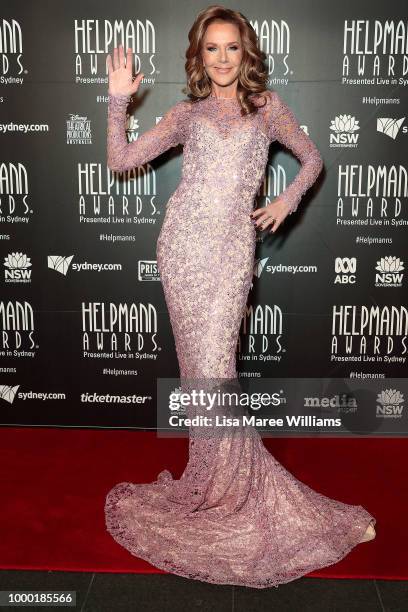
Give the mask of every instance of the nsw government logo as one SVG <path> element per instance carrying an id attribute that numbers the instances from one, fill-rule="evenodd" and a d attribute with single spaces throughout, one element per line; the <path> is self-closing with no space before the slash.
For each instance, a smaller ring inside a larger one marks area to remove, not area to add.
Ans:
<path id="1" fill-rule="evenodd" d="M 402 417 L 404 397 L 402 393 L 395 389 L 386 389 L 377 395 L 376 418 L 400 418 Z"/>
<path id="2" fill-rule="evenodd" d="M 5 274 L 5 283 L 31 283 L 31 276 L 32 270 L 29 269 L 32 265 L 28 256 L 20 252 L 13 252 L 4 258 Z"/>
<path id="3" fill-rule="evenodd" d="M 402 286 L 404 266 L 400 258 L 393 256 L 386 256 L 377 261 L 376 268 L 375 268 L 378 272 L 375 276 L 375 287 L 400 287 Z"/>
<path id="4" fill-rule="evenodd" d="M 337 148 L 356 148 L 358 143 L 359 135 L 355 132 L 360 129 L 359 122 L 355 117 L 351 115 L 344 114 L 336 116 L 334 120 L 331 120 L 330 130 L 333 132 L 330 135 L 330 147 Z"/>

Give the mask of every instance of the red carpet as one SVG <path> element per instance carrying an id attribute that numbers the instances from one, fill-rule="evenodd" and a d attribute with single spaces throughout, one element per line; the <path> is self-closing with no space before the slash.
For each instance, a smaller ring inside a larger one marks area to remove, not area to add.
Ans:
<path id="1" fill-rule="evenodd" d="M 105 530 L 103 509 L 105 496 L 109 489 L 118 482 L 151 482 L 163 468 L 168 468 L 176 478 L 180 476 L 187 461 L 188 439 L 156 439 L 156 434 L 121 430 L 104 430 L 2 427 L 0 431 L 0 464 L 2 500 L 0 508 L 0 569 L 15 569 L 163 573 L 146 562 L 135 557 L 117 544 Z M 279 439 L 265 438 L 265 444 L 278 460 L 298 478 L 323 494 L 345 502 L 364 505 L 377 519 L 375 540 L 358 546 L 344 559 L 335 565 L 309 574 L 314 577 L 408 579 L 408 540 L 405 518 L 408 510 L 407 471 L 406 456 L 408 441 L 404 439 Z"/>

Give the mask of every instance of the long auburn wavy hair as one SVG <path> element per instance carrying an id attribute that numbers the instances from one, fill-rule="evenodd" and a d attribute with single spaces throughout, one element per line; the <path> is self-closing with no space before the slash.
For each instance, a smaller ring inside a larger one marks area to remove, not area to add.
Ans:
<path id="1" fill-rule="evenodd" d="M 204 35 L 209 25 L 215 21 L 222 21 L 234 24 L 238 27 L 241 38 L 243 53 L 238 79 L 237 95 L 241 108 L 241 114 L 249 114 L 255 112 L 259 104 L 253 102 L 252 96 L 258 103 L 261 97 L 256 95 L 266 90 L 267 72 L 265 66 L 266 55 L 259 47 L 256 33 L 246 17 L 241 13 L 220 5 L 211 5 L 198 14 L 188 34 L 189 44 L 185 54 L 186 58 L 185 67 L 187 78 L 187 84 L 182 90 L 192 102 L 196 102 L 211 94 L 211 81 L 207 74 L 203 64 L 202 53 Z"/>

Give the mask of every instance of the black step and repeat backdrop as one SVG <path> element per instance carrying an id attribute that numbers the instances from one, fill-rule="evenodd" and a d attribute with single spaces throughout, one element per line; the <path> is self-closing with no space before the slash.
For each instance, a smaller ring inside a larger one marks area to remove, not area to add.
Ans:
<path id="1" fill-rule="evenodd" d="M 121 43 L 133 49 L 135 69 L 146 74 L 136 98 L 141 102 L 128 108 L 127 127 L 129 143 L 157 122 L 171 105 L 183 97 L 185 53 L 188 30 L 205 3 L 194 1 L 50 2 L 2 2 L 0 26 L 1 114 L 0 246 L 1 250 L 0 309 L 0 424 L 155 428 L 157 381 L 179 376 L 174 342 L 156 263 L 156 243 L 167 201 L 179 182 L 183 148 L 172 149 L 153 161 L 122 176 L 108 169 L 106 161 L 107 78 L 106 57 Z M 293 385 L 300 379 L 332 380 L 330 398 L 340 398 L 346 381 L 376 381 L 378 396 L 372 407 L 377 417 L 404 415 L 404 384 L 407 371 L 407 256 L 408 23 L 405 2 L 358 1 L 341 3 L 255 0 L 228 5 L 246 15 L 257 32 L 261 48 L 266 52 L 270 88 L 278 91 L 321 151 L 325 167 L 318 181 L 275 235 L 259 235 L 252 287 L 236 350 L 240 380 L 285 379 Z M 272 144 L 264 182 L 257 197 L 258 206 L 270 201 L 286 187 L 299 170 L 299 161 L 277 143 Z"/>

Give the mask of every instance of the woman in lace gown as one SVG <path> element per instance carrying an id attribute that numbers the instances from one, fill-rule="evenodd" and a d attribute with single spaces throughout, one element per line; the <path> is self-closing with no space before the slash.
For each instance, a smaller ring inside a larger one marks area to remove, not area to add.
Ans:
<path id="1" fill-rule="evenodd" d="M 137 91 L 143 72 L 132 79 L 131 51 L 114 50 L 114 66 L 108 56 L 109 87 L 108 110 L 108 167 L 119 173 L 141 165 L 180 143 L 183 147 L 182 179 L 166 205 L 166 212 L 157 243 L 157 261 L 174 336 L 183 389 L 188 389 L 188 380 L 208 380 L 212 389 L 216 381 L 236 385 L 236 350 L 239 331 L 252 278 L 257 227 L 262 224 L 274 232 L 287 215 L 295 212 L 303 194 L 314 183 L 322 168 L 322 159 L 312 140 L 302 130 L 292 112 L 278 94 L 265 89 L 266 76 L 254 29 L 239 12 L 213 7 L 200 12 L 190 32 L 186 66 L 189 83 L 189 98 L 170 107 L 159 123 L 128 144 L 125 131 L 126 111 L 131 95 Z M 222 434 L 192 425 L 189 430 L 189 461 L 180 479 L 174 479 L 169 471 L 164 469 L 153 483 L 119 483 L 108 492 L 105 505 L 106 527 L 115 540 L 132 553 L 169 572 L 207 582 L 263 588 L 284 583 L 341 560 L 359 542 L 372 539 L 376 520 L 365 508 L 328 498 L 299 481 L 268 452 L 255 428 L 243 427 Z M 274 202 L 253 212 L 254 200 L 264 176 L 270 143 L 277 140 L 291 150 L 303 164 L 295 179 Z M 199 413 L 202 408 L 187 407 L 189 416 Z M 253 112 L 242 112 L 249 105 Z"/>

